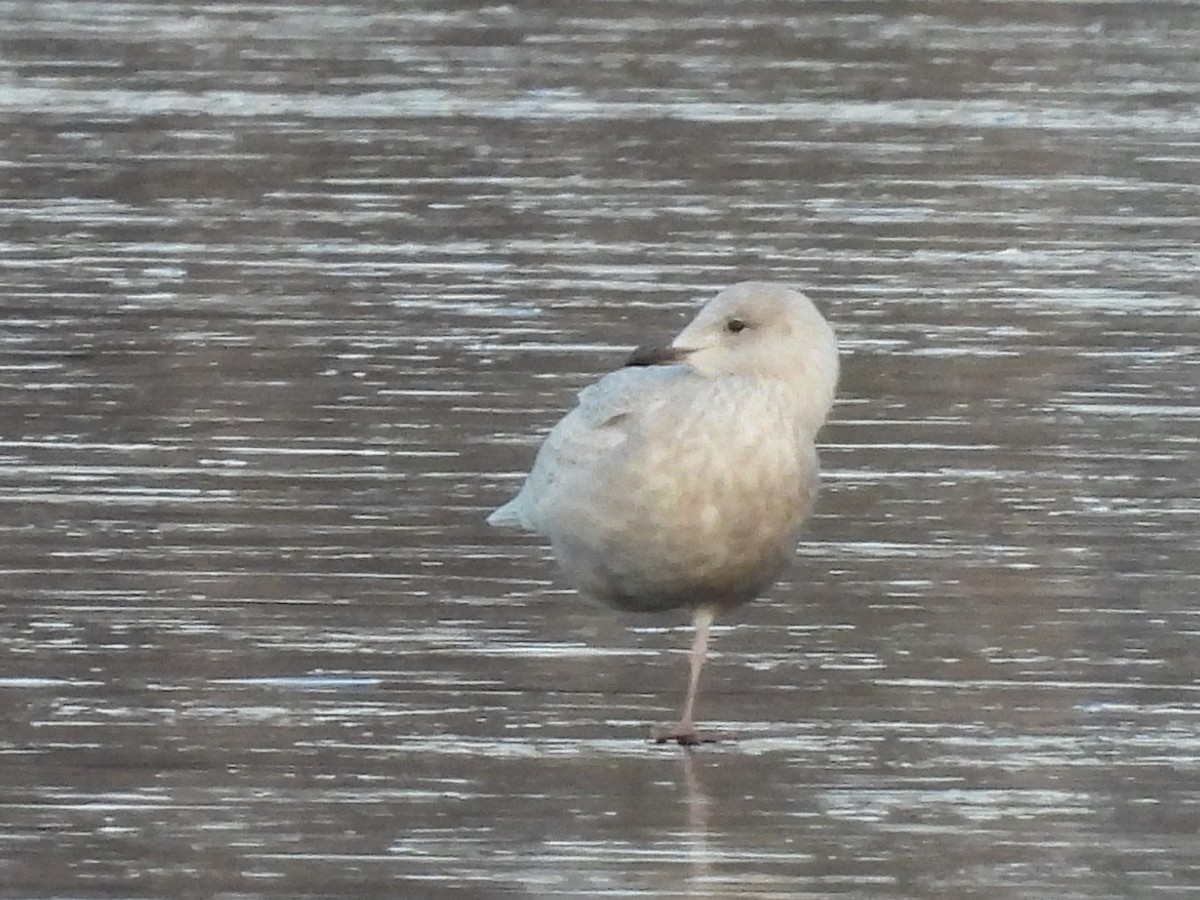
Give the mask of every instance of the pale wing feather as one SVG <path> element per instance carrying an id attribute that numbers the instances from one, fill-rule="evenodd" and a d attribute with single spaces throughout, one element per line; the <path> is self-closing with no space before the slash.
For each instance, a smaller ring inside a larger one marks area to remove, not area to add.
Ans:
<path id="1" fill-rule="evenodd" d="M 578 474 L 593 471 L 598 463 L 622 445 L 639 419 L 662 404 L 673 387 L 693 373 L 685 366 L 626 367 L 611 373 L 580 392 L 576 406 L 554 426 L 543 443 L 524 485 L 516 496 L 489 516 L 488 523 L 495 525 L 515 525 L 533 531 L 542 531 L 544 526 L 538 513 L 539 507 L 553 503 L 554 494 Z"/>

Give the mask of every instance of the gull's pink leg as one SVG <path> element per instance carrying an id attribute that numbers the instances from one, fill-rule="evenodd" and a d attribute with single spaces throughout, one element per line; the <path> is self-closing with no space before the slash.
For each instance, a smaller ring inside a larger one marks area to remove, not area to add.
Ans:
<path id="1" fill-rule="evenodd" d="M 693 745 L 706 740 L 695 731 L 693 715 L 701 672 L 706 656 L 710 626 L 714 620 L 715 610 L 709 606 L 700 606 L 693 612 L 694 637 L 689 659 L 689 681 L 682 715 L 679 722 L 674 728 L 654 735 L 656 742 L 663 743 L 674 740 L 683 745 Z"/>

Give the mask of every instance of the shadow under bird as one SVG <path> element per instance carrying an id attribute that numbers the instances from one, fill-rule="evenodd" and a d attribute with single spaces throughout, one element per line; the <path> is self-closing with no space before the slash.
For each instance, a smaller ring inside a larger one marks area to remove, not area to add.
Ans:
<path id="1" fill-rule="evenodd" d="M 700 675 L 714 618 L 761 595 L 777 578 L 794 553 L 800 530 L 812 511 L 818 490 L 819 470 L 815 439 L 833 404 L 839 369 L 836 339 L 828 323 L 804 293 L 780 283 L 745 282 L 723 290 L 666 346 L 637 348 L 624 366 L 580 392 L 577 405 L 550 430 L 518 495 L 488 516 L 489 524 L 518 526 L 547 537 L 558 564 L 579 593 L 627 611 L 652 612 L 690 608 L 695 629 L 687 691 L 679 723 L 655 733 L 656 740 L 691 745 L 706 739 L 696 730 L 694 716 Z"/>

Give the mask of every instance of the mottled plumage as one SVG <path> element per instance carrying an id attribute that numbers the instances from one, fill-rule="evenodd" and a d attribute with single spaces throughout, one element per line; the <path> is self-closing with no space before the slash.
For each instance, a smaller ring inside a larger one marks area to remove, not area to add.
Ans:
<path id="1" fill-rule="evenodd" d="M 516 525 L 548 537 L 558 564 L 580 592 L 629 611 L 656 611 L 685 606 L 692 610 L 698 627 L 688 699 L 680 725 L 669 736 L 687 744 L 697 740 L 690 716 L 712 616 L 750 600 L 766 589 L 793 555 L 797 536 L 815 501 L 819 474 L 814 440 L 831 407 L 838 374 L 837 348 L 832 330 L 804 294 L 782 285 L 750 282 L 724 290 L 666 347 L 635 350 L 628 365 L 580 392 L 578 403 L 548 434 L 521 492 L 487 519 L 494 525 Z"/>

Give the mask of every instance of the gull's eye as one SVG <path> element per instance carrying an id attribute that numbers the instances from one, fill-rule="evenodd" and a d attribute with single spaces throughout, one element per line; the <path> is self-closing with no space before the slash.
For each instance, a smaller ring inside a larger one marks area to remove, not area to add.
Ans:
<path id="1" fill-rule="evenodd" d="M 725 330 L 729 333 L 736 334 L 742 331 L 748 327 L 746 322 L 744 320 L 737 318 L 732 318 L 727 321 L 725 325 Z"/>

